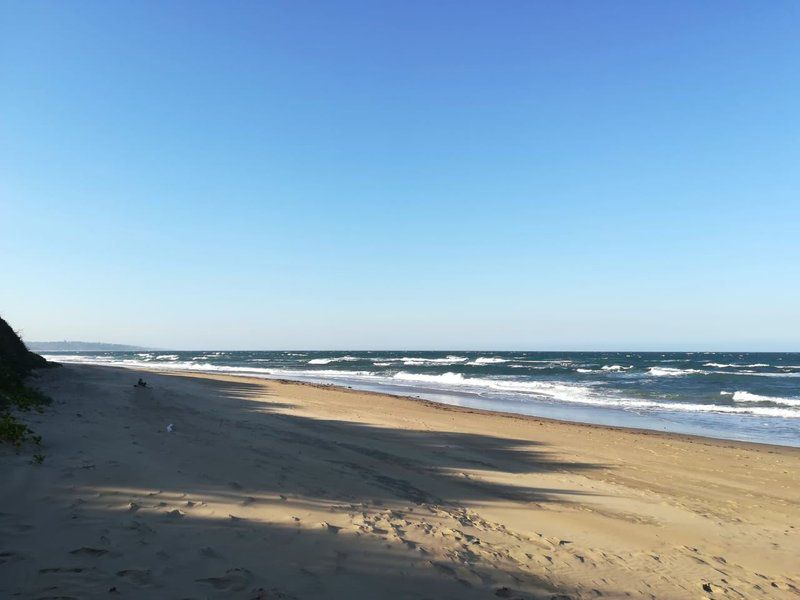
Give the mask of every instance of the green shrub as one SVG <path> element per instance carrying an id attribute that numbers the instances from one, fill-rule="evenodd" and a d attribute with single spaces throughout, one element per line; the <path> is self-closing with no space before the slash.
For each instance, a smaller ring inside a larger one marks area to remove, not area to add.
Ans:
<path id="1" fill-rule="evenodd" d="M 0 415 L 0 441 L 12 444 L 15 448 L 20 448 L 33 432 L 28 426 L 18 420 L 7 412 Z"/>
<path id="2" fill-rule="evenodd" d="M 46 361 L 40 356 L 28 351 L 18 334 L 0 317 L 0 443 L 8 443 L 19 449 L 25 442 L 30 441 L 37 445 L 41 445 L 41 436 L 35 435 L 31 429 L 12 414 L 12 410 L 27 412 L 33 409 L 40 413 L 51 400 L 42 393 L 25 385 L 25 379 L 33 369 L 56 365 Z M 44 455 L 34 455 L 34 464 L 40 464 L 44 459 Z"/>

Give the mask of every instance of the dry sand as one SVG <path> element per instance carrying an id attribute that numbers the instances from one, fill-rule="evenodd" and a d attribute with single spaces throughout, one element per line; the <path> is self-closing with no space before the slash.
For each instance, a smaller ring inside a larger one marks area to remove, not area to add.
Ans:
<path id="1" fill-rule="evenodd" d="M 800 598 L 800 450 L 560 422 L 451 408 L 409 399 L 316 386 L 240 378 L 156 374 L 101 367 L 70 366 L 41 373 L 37 382 L 56 402 L 43 414 L 28 419 L 45 438 L 44 465 L 30 465 L 30 449 L 18 454 L 0 448 L 0 598 L 458 598 Z M 132 386 L 140 375 L 150 382 L 146 390 Z"/>

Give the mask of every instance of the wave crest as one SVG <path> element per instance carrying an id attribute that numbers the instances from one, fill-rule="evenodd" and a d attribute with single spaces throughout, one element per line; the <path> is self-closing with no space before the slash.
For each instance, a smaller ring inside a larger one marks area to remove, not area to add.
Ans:
<path id="1" fill-rule="evenodd" d="M 307 364 L 320 365 L 326 365 L 331 363 L 342 362 L 349 362 L 361 360 L 357 357 L 347 355 L 339 357 L 321 358 L 317 358 L 309 360 Z"/>
<path id="2" fill-rule="evenodd" d="M 466 364 L 478 366 L 493 364 L 499 364 L 509 362 L 508 360 L 496 357 L 480 357 Z"/>
<path id="3" fill-rule="evenodd" d="M 800 399 L 792 398 L 778 397 L 759 395 L 744 391 L 735 391 L 732 396 L 734 402 L 767 402 L 780 405 L 800 407 Z"/>
<path id="4" fill-rule="evenodd" d="M 697 369 L 682 369 L 671 367 L 649 367 L 648 374 L 652 376 L 661 377 L 674 377 L 695 374 L 708 374 L 708 371 L 705 371 Z"/>

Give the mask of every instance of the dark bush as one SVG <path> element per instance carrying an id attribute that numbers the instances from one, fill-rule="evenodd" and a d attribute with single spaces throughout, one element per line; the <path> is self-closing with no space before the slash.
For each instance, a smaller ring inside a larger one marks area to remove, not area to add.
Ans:
<path id="1" fill-rule="evenodd" d="M 8 443 L 19 449 L 25 441 L 31 441 L 38 445 L 41 441 L 41 437 L 33 434 L 32 430 L 12 414 L 13 410 L 23 411 L 36 410 L 41 412 L 44 406 L 50 403 L 50 399 L 39 391 L 27 386 L 24 381 L 33 369 L 56 365 L 48 362 L 42 357 L 29 351 L 19 336 L 6 321 L 0 318 L 0 443 Z"/>

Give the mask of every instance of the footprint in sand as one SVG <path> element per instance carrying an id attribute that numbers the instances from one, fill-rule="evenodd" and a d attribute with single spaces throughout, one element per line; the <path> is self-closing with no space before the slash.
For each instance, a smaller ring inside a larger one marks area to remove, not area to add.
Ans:
<path id="1" fill-rule="evenodd" d="M 240 568 L 227 569 L 223 576 L 197 579 L 197 582 L 210 585 L 219 590 L 236 591 L 242 591 L 246 589 L 252 580 L 252 573 L 246 569 Z"/>
<path id="2" fill-rule="evenodd" d="M 70 551 L 70 554 L 77 555 L 83 555 L 99 557 L 108 553 L 108 550 L 98 548 L 88 547 L 84 546 Z"/>
<path id="3" fill-rule="evenodd" d="M 277 589 L 278 588 L 273 588 L 266 590 L 263 588 L 258 588 L 251 591 L 253 595 L 249 600 L 297 600 L 297 597 Z"/>
<path id="4" fill-rule="evenodd" d="M 24 557 L 21 555 L 11 551 L 4 551 L 0 553 L 0 565 L 9 562 L 14 562 L 24 560 Z"/>
<path id="5" fill-rule="evenodd" d="M 143 537 L 148 536 L 152 536 L 156 535 L 156 531 L 145 523 L 136 520 L 132 520 L 126 527 L 128 529 L 133 530 L 137 532 Z"/>
<path id="6" fill-rule="evenodd" d="M 134 583 L 134 584 L 142 586 L 150 584 L 152 581 L 150 569 L 141 570 L 143 569 L 126 569 L 116 572 L 117 576 L 126 578 Z"/>
<path id="7" fill-rule="evenodd" d="M 51 574 L 74 573 L 81 573 L 89 569 L 81 567 L 53 567 L 51 568 L 47 568 L 39 569 L 39 574 Z"/>
<path id="8" fill-rule="evenodd" d="M 17 533 L 24 533 L 29 531 L 33 529 L 33 526 L 27 524 L 21 523 L 13 523 L 8 526 L 8 528 Z"/>

